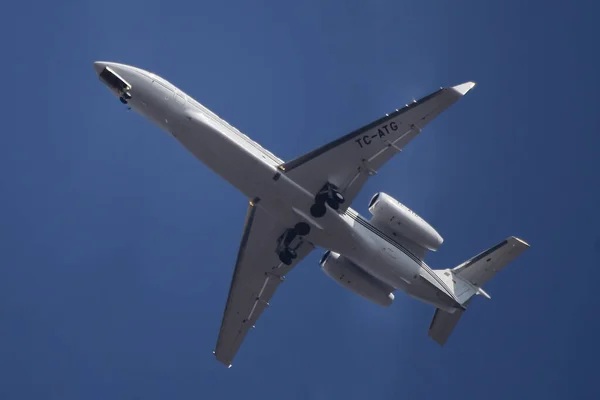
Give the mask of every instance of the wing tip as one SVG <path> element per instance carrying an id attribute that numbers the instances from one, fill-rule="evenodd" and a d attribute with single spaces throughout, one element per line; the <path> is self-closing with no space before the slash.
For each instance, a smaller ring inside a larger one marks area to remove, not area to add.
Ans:
<path id="1" fill-rule="evenodd" d="M 517 237 L 513 236 L 511 238 L 528 248 L 531 246 L 528 243 L 521 239 Z"/>
<path id="2" fill-rule="evenodd" d="M 216 353 L 218 352 L 216 350 L 212 352 L 215 357 L 217 360 L 218 361 L 228 368 L 231 368 L 232 364 L 232 360 L 228 359 L 230 358 L 225 358 L 221 355 Z"/>
<path id="3" fill-rule="evenodd" d="M 476 86 L 476 82 L 470 81 L 452 87 L 453 90 L 463 96 Z"/>

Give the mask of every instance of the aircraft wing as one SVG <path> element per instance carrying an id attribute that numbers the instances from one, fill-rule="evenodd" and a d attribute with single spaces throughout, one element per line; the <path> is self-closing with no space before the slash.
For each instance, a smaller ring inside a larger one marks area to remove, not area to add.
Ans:
<path id="1" fill-rule="evenodd" d="M 249 329 L 253 327 L 286 274 L 315 248 L 312 244 L 297 238 L 290 244 L 296 251 L 298 256 L 290 266 L 281 263 L 275 251 L 278 239 L 287 227 L 284 226 L 261 208 L 251 203 L 248 209 L 245 225 L 223 317 L 215 352 L 216 359 L 229 367 Z"/>
<path id="2" fill-rule="evenodd" d="M 348 208 L 368 178 L 376 173 L 395 154 L 401 151 L 423 128 L 443 111 L 453 104 L 476 85 L 472 81 L 449 88 L 443 88 L 413 103 L 340 138 L 295 159 L 280 165 L 279 169 L 297 183 L 316 195 L 326 182 L 334 184 L 347 200 L 339 209 L 343 211 Z"/>

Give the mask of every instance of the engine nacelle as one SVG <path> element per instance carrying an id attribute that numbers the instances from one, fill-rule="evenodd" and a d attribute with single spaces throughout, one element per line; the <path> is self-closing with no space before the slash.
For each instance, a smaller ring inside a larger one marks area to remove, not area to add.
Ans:
<path id="1" fill-rule="evenodd" d="M 335 252 L 327 251 L 321 259 L 322 270 L 325 274 L 344 287 L 364 298 L 376 304 L 383 306 L 389 306 L 392 302 L 394 298 L 393 289 L 361 269 L 349 260 Z"/>
<path id="2" fill-rule="evenodd" d="M 429 250 L 435 251 L 441 246 L 443 239 L 437 231 L 410 209 L 390 196 L 382 192 L 374 194 L 369 204 L 369 210 L 377 222 L 383 224 L 396 233 Z"/>

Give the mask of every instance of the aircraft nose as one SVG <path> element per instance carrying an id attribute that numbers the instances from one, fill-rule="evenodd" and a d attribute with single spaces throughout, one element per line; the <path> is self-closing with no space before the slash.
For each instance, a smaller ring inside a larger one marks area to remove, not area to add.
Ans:
<path id="1" fill-rule="evenodd" d="M 93 67 L 94 65 L 94 69 L 98 75 L 99 74 L 100 74 L 105 67 L 106 67 L 107 63 L 99 61 L 95 62 L 94 61 Z"/>

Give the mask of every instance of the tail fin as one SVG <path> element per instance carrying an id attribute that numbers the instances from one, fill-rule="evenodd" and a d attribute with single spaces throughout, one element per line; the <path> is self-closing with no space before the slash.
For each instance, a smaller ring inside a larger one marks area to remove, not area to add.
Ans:
<path id="1" fill-rule="evenodd" d="M 439 270 L 433 270 L 454 293 L 461 304 L 465 307 L 474 295 L 482 295 L 487 298 L 491 298 L 481 287 L 507 265 L 511 262 L 530 246 L 522 240 L 514 237 L 509 238 L 459 265 L 453 269 Z M 442 346 L 446 342 L 464 311 L 458 309 L 452 313 L 437 309 L 429 329 L 429 336 Z"/>

